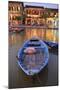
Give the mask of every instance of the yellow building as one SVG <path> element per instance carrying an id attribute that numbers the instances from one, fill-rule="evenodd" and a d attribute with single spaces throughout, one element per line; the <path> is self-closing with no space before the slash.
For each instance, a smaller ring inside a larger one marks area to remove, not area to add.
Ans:
<path id="1" fill-rule="evenodd" d="M 8 6 L 8 17 L 9 25 L 15 25 L 19 23 L 20 24 L 24 23 L 21 21 L 23 20 L 16 20 L 19 19 L 23 14 L 23 3 L 21 2 L 13 1 L 9 1 Z"/>
<path id="2" fill-rule="evenodd" d="M 39 25 L 44 24 L 44 18 L 41 18 L 45 11 L 44 7 L 34 6 L 27 6 L 27 4 L 24 8 L 25 13 L 26 15 L 25 24 L 32 25 L 37 25 L 38 24 Z"/>
<path id="3" fill-rule="evenodd" d="M 49 14 L 49 16 L 47 18 L 46 23 L 49 28 L 52 28 L 57 27 L 58 29 L 58 9 L 47 9 L 47 11 Z"/>

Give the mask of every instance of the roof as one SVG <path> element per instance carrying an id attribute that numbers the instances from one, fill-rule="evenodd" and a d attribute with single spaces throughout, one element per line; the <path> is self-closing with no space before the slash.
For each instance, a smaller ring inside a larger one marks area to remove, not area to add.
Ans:
<path id="1" fill-rule="evenodd" d="M 23 6 L 23 2 L 17 1 L 8 1 L 8 3 L 16 3 L 20 4 L 20 2 Z"/>
<path id="2" fill-rule="evenodd" d="M 38 6 L 26 5 L 25 8 L 40 8 L 45 9 L 43 8 L 45 7 L 41 6 Z M 58 9 L 50 8 L 45 8 L 46 9 L 47 10 L 58 11 Z"/>
<path id="3" fill-rule="evenodd" d="M 54 11 L 58 11 L 58 9 L 50 8 L 45 8 L 45 9 Z"/>
<path id="4" fill-rule="evenodd" d="M 43 8 L 45 7 L 37 6 L 26 5 L 25 8 Z"/>

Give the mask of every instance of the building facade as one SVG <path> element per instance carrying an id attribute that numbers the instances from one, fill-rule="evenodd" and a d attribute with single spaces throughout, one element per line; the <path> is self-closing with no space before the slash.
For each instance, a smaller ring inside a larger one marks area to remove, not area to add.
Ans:
<path id="1" fill-rule="evenodd" d="M 42 7 L 34 6 L 25 6 L 24 9 L 24 11 L 26 15 L 25 24 L 30 25 L 43 25 L 45 21 L 43 17 L 42 19 L 42 15 L 47 11 Z"/>
<path id="2" fill-rule="evenodd" d="M 54 28 L 58 28 L 58 10 L 56 9 L 46 8 L 40 7 L 36 6 L 38 7 L 34 6 L 27 6 L 24 8 L 26 16 L 25 23 L 25 24 L 30 25 L 43 25 L 47 26 L 47 29 L 38 29 L 40 30 L 35 29 L 27 30 L 26 28 L 26 33 L 29 33 L 27 35 L 28 39 L 30 34 L 30 37 L 34 36 L 38 36 L 37 35 L 41 38 L 40 39 L 48 41 L 50 41 L 58 43 L 58 30 L 56 29 L 55 31 Z M 53 29 L 48 29 L 48 28 L 52 28 Z"/>
<path id="3" fill-rule="evenodd" d="M 22 24 L 23 22 L 21 18 L 23 14 L 23 3 L 22 2 L 10 1 L 9 0 L 8 7 L 8 17 L 9 25 L 13 26 L 12 25 Z"/>
<path id="4" fill-rule="evenodd" d="M 47 21 L 47 26 L 50 28 L 58 28 L 58 9 L 50 9 L 52 8 L 49 9 L 48 7 L 47 11 L 49 15 L 48 15 L 47 19 L 46 23 Z"/>

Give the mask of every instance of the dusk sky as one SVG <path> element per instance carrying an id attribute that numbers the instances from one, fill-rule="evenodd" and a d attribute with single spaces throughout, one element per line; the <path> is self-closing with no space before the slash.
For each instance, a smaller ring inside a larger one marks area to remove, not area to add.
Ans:
<path id="1" fill-rule="evenodd" d="M 46 8 L 51 8 L 58 9 L 58 4 L 45 3 L 39 3 L 41 2 L 38 3 L 30 2 L 26 2 L 25 1 L 24 6 L 26 5 L 37 6 L 42 6 Z"/>

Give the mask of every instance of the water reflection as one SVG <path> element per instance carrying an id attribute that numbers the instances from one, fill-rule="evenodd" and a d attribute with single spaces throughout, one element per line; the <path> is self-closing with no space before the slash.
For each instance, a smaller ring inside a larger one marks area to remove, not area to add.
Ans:
<path id="1" fill-rule="evenodd" d="M 10 76 L 9 81 L 10 79 L 9 86 L 11 88 L 16 88 L 14 87 L 18 88 L 29 87 L 34 87 L 43 86 L 47 85 L 48 77 L 48 68 L 47 67 L 40 73 L 34 76 L 27 76 L 21 69 L 16 67 L 14 71 L 13 73 L 12 71 L 12 75 L 10 72 Z M 14 74 L 15 74 L 15 75 L 14 76 Z"/>
<path id="2" fill-rule="evenodd" d="M 13 88 L 26 87 L 31 87 L 29 86 L 34 87 L 38 86 L 53 85 L 57 85 L 58 83 L 58 72 L 57 74 L 58 70 L 58 55 L 53 53 L 49 53 L 50 55 L 48 66 L 49 67 L 44 69 L 46 70 L 44 70 L 40 73 L 39 74 L 34 76 L 34 77 L 27 76 L 18 66 L 16 62 L 17 62 L 16 56 L 19 49 L 23 44 L 25 40 L 26 41 L 28 39 L 33 38 L 31 37 L 36 36 L 43 40 L 47 40 L 55 42 L 58 42 L 58 30 L 51 30 L 47 29 L 49 30 L 43 29 L 30 29 L 32 28 L 28 29 L 27 28 L 25 29 L 21 32 L 19 33 L 9 33 L 9 88 Z"/>
<path id="3" fill-rule="evenodd" d="M 22 43 L 25 39 L 24 40 L 25 36 L 25 32 L 23 31 L 24 32 L 16 33 L 10 33 L 9 36 L 9 45 L 12 46 L 16 44 L 22 44 Z"/>
<path id="4" fill-rule="evenodd" d="M 29 29 L 25 28 L 27 29 L 23 29 L 25 30 L 19 33 L 17 33 L 9 34 L 9 39 L 10 45 L 15 44 L 18 42 L 18 43 L 21 42 L 22 42 L 31 38 L 34 36 L 38 37 L 42 40 L 50 41 L 58 43 L 58 30 L 55 30 L 51 29 L 53 30 L 49 29 L 34 29 L 36 28 L 30 29 L 32 28 Z"/>
<path id="5" fill-rule="evenodd" d="M 41 38 L 39 39 L 44 39 L 44 30 L 42 29 L 27 29 L 25 30 L 26 38 L 27 39 L 29 39 L 33 37 L 34 36 Z"/>
<path id="6" fill-rule="evenodd" d="M 38 37 L 42 40 L 45 40 L 54 42 L 58 42 L 58 30 L 48 29 L 27 29 L 25 30 L 26 38 L 29 39 L 33 37 L 31 36 L 34 36 Z"/>

